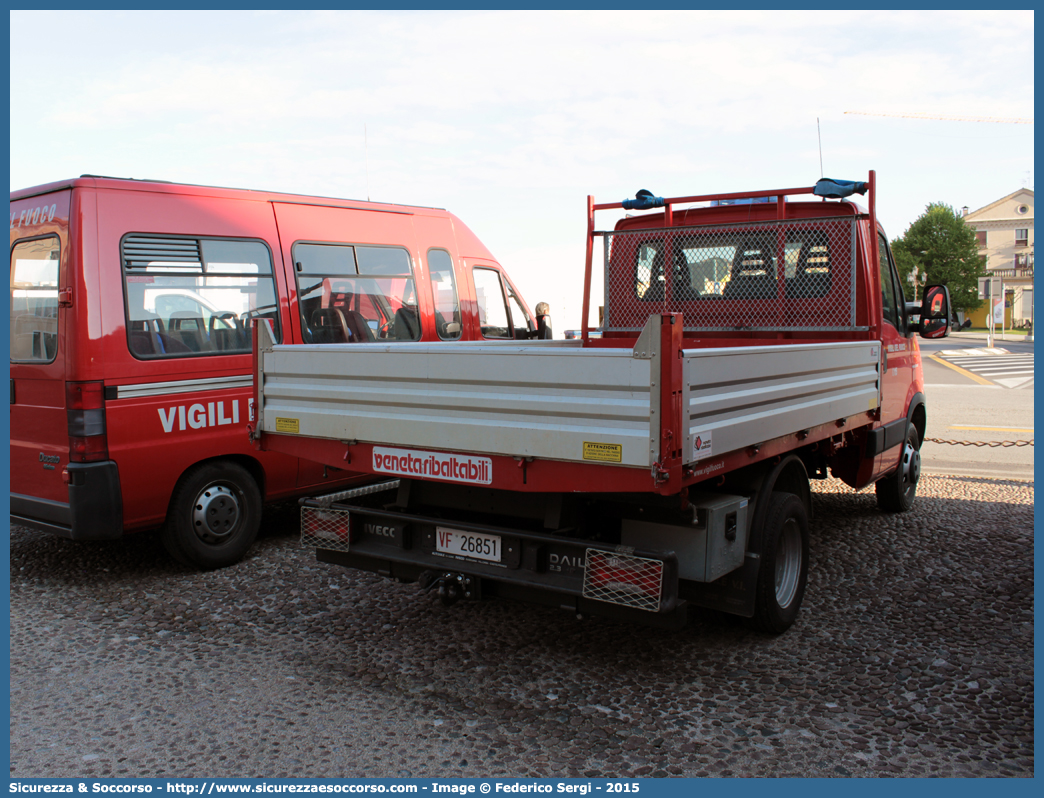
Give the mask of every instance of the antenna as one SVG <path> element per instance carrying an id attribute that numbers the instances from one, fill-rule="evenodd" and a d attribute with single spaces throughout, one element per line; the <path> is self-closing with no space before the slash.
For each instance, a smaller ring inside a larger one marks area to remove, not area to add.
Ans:
<path id="1" fill-rule="evenodd" d="M 367 201 L 370 201 L 370 197 L 368 181 L 368 142 L 367 127 L 364 122 L 364 152 L 365 174 L 366 187 Z"/>
<path id="2" fill-rule="evenodd" d="M 817 134 L 819 141 L 819 154 L 821 170 L 821 178 L 823 178 L 824 174 L 822 156 L 822 145 L 821 138 L 820 121 L 817 116 Z"/>

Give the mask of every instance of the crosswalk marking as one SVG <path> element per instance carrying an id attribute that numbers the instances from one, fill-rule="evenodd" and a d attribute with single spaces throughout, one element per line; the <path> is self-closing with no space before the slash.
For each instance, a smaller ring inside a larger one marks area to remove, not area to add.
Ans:
<path id="1" fill-rule="evenodd" d="M 945 350 L 938 353 L 937 357 L 969 373 L 1007 388 L 1025 388 L 1032 387 L 1034 380 L 1034 354 L 1014 354 L 1002 349 L 989 349 Z"/>
<path id="2" fill-rule="evenodd" d="M 1010 354 L 1009 350 L 996 347 L 993 348 L 983 347 L 981 348 L 974 348 L 954 350 L 944 350 L 937 353 L 945 357 L 977 356 L 984 355 L 997 355 Z"/>

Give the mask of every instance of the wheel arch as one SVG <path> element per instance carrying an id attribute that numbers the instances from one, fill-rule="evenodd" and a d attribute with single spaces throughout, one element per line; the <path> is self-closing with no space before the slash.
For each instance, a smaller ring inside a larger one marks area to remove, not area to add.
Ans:
<path id="1" fill-rule="evenodd" d="M 784 459 L 774 470 L 766 484 L 767 490 L 766 497 L 770 496 L 772 492 L 786 492 L 795 494 L 801 499 L 805 507 L 809 520 L 812 520 L 812 506 L 811 489 L 807 469 L 804 462 L 798 455 L 794 454 Z"/>
<path id="2" fill-rule="evenodd" d="M 925 437 L 927 420 L 926 407 L 926 399 L 923 393 L 918 392 L 913 397 L 910 402 L 907 416 L 908 422 L 914 426 L 918 433 L 919 445 L 923 445 Z"/>
<path id="3" fill-rule="evenodd" d="M 179 485 L 185 480 L 192 471 L 203 465 L 221 462 L 231 462 L 244 468 L 253 479 L 261 495 L 263 504 L 266 500 L 265 469 L 257 459 L 244 454 L 223 454 L 198 460 L 186 466 L 176 480 L 168 498 L 168 517 Z"/>
<path id="4" fill-rule="evenodd" d="M 736 492 L 753 495 L 754 504 L 749 527 L 748 551 L 760 555 L 762 533 L 771 497 L 774 492 L 783 492 L 795 494 L 804 505 L 809 521 L 813 517 L 812 508 L 811 487 L 806 466 L 799 454 L 793 452 L 783 457 L 777 462 L 773 462 L 746 472 L 735 482 L 727 486 Z"/>

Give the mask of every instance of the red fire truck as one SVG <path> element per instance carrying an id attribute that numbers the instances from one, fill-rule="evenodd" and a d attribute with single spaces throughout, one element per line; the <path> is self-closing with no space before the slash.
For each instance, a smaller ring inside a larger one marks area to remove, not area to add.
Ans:
<path id="1" fill-rule="evenodd" d="M 875 483 L 878 502 L 885 511 L 907 511 L 915 498 L 926 415 L 917 334 L 934 339 L 949 334 L 949 293 L 944 286 L 927 286 L 923 306 L 905 303 L 896 268 L 875 212 L 875 173 L 865 182 L 823 180 L 811 187 L 660 199 L 646 192 L 622 203 L 588 204 L 589 223 L 582 337 L 574 340 L 393 346 L 378 343 L 350 346 L 279 345 L 257 327 L 253 437 L 258 447 L 388 478 L 378 485 L 303 502 L 302 535 L 319 559 L 437 588 L 445 602 L 494 596 L 546 603 L 583 615 L 608 615 L 671 628 L 683 624 L 689 604 L 747 617 L 761 630 L 778 633 L 793 624 L 805 592 L 812 480 L 834 475 L 856 489 Z M 596 252 L 605 274 L 604 314 L 598 337 L 586 326 Z M 603 232 L 595 229 L 596 210 L 645 210 Z M 869 210 L 848 198 L 869 191 Z"/>
<path id="2" fill-rule="evenodd" d="M 77 540 L 117 538 L 129 532 L 160 526 L 165 547 L 180 561 L 207 569 L 240 560 L 256 536 L 263 502 L 370 479 L 338 464 L 322 464 L 250 447 L 245 430 L 252 413 L 250 325 L 264 318 L 277 341 L 323 346 L 346 342 L 447 342 L 547 334 L 491 254 L 461 221 L 444 210 L 254 191 L 86 176 L 11 193 L 11 521 Z"/>

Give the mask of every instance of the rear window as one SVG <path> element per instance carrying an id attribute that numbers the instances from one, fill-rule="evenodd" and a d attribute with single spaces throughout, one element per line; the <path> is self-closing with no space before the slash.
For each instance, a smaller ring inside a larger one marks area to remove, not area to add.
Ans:
<path id="1" fill-rule="evenodd" d="M 11 325 L 10 332 L 10 356 L 12 361 L 25 362 L 49 362 L 55 359 L 57 352 L 57 333 L 60 244 L 57 237 L 49 236 L 19 242 L 12 248 L 10 290 Z"/>
<path id="2" fill-rule="evenodd" d="M 715 299 L 767 300 L 778 297 L 778 242 L 773 234 L 751 235 L 744 231 L 730 231 L 707 235 L 678 235 L 673 242 L 672 296 L 675 301 Z M 825 232 L 814 229 L 788 230 L 784 244 L 784 296 L 788 298 L 815 298 L 824 296 L 830 291 L 831 265 L 828 238 Z M 635 252 L 634 277 L 634 295 L 642 301 L 661 302 L 665 300 L 665 243 L 659 239 L 639 243 Z"/>
<path id="3" fill-rule="evenodd" d="M 281 339 L 277 301 L 270 250 L 263 241 L 143 235 L 124 236 L 121 249 L 125 286 L 128 344 L 133 355 L 144 359 L 249 353 L 251 349 L 250 325 L 259 317 L 271 320 L 277 341 Z"/>

